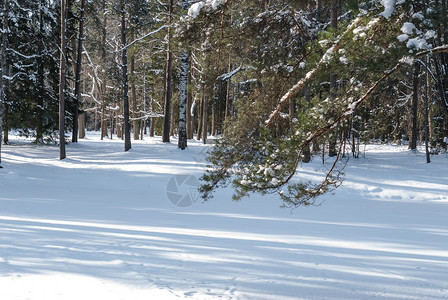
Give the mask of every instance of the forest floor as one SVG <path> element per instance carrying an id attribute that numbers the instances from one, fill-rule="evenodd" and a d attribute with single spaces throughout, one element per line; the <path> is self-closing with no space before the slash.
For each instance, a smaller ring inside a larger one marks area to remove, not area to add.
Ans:
<path id="1" fill-rule="evenodd" d="M 4 168 L 0 170 L 0 300 L 62 300 L 216 299 L 448 299 L 448 158 L 446 154 L 433 156 L 431 164 L 426 164 L 424 152 L 410 153 L 405 146 L 387 145 L 368 145 L 359 159 L 350 159 L 345 170 L 346 180 L 336 192 L 325 196 L 319 207 L 300 207 L 293 211 L 281 208 L 279 199 L 273 196 L 253 196 L 238 202 L 231 201 L 231 188 L 218 190 L 214 199 L 204 203 L 197 196 L 195 187 L 206 166 L 205 151 L 212 146 L 190 141 L 186 151 L 177 150 L 177 139 L 164 145 L 159 138 L 147 138 L 143 141 L 133 141 L 132 150 L 125 154 L 122 140 L 99 140 L 98 133 L 90 133 L 80 144 L 67 144 L 67 159 L 58 161 L 58 146 L 34 146 L 27 140 L 13 135 L 11 145 L 2 146 L 2 160 Z M 313 178 L 320 167 L 320 159 L 316 157 L 312 163 L 304 165 L 302 174 Z"/>

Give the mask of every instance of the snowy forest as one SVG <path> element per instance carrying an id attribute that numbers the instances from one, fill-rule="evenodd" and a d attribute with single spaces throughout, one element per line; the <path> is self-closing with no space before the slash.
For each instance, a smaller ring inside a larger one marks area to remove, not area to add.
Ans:
<path id="1" fill-rule="evenodd" d="M 70 281 L 82 283 L 88 275 L 103 281 L 90 282 L 101 296 L 78 294 L 74 299 L 100 299 L 112 290 L 110 299 L 175 299 L 334 299 L 443 299 L 448 291 L 442 275 L 447 275 L 446 230 L 447 178 L 446 174 L 448 137 L 448 2 L 444 0 L 96 0 L 0 0 L 0 221 L 7 235 L 0 242 L 0 285 L 10 286 L 0 293 L 0 299 L 19 299 L 18 286 L 29 286 L 35 275 L 28 275 L 20 279 L 7 274 L 41 273 L 34 260 L 50 273 L 76 269 L 59 282 L 59 287 Z M 227 254 L 228 241 L 216 243 L 210 239 L 235 239 L 241 254 Z M 168 272 L 181 261 L 186 268 L 177 270 L 188 283 L 181 283 Z M 29 287 L 34 299 L 50 299 L 53 294 Z M 142 201 L 150 196 L 175 204 L 171 207 Z M 101 264 L 101 255 L 107 256 L 108 270 L 92 270 L 95 263 Z M 139 282 L 134 287 L 117 274 L 124 272 Z M 180 250 L 172 250 L 171 235 L 180 236 Z M 204 284 L 211 266 L 225 279 L 214 277 Z M 233 276 L 234 270 L 248 267 L 248 276 Z M 10 232 L 29 232 L 15 243 Z M 283 214 L 292 212 L 309 219 L 303 222 Z M 160 278 L 152 278 L 145 266 L 155 267 Z M 29 236 L 38 250 L 24 250 Z M 303 224 L 311 237 L 297 237 Z M 350 227 L 350 242 L 338 226 Z M 397 215 L 375 219 L 387 209 Z M 24 258 L 6 259 L 18 249 Z M 421 223 L 409 219 L 422 211 Z M 256 267 L 245 266 L 253 254 Z M 420 271 L 410 274 L 405 270 L 411 265 Z M 45 253 L 60 257 L 50 263 Z M 289 248 L 308 247 L 301 254 Z M 72 235 L 68 243 L 59 231 Z M 54 279 L 38 277 L 44 285 Z M 197 268 L 198 273 L 190 278 L 188 271 Z M 244 225 L 249 230 L 236 239 Z M 399 257 L 395 265 L 383 262 Z M 146 226 L 148 217 L 158 225 Z M 94 245 L 82 235 L 99 241 Z M 369 288 L 359 281 L 374 282 Z M 191 188 L 181 193 L 183 183 Z M 177 211 L 180 206 L 194 211 Z M 371 240 L 355 242 L 369 235 Z M 124 284 L 119 290 L 112 282 Z M 295 269 L 307 268 L 303 275 Z M 61 292 L 50 285 L 48 291 Z M 153 285 L 148 292 L 146 279 Z"/>
<path id="2" fill-rule="evenodd" d="M 207 140 L 208 136 L 223 135 L 210 158 L 215 168 L 204 177 L 207 183 L 202 188 L 203 197 L 208 199 L 215 186 L 225 184 L 233 174 L 237 199 L 250 192 L 276 192 L 290 205 L 310 204 L 316 196 L 339 184 L 339 168 L 335 165 L 328 173 L 324 182 L 315 186 L 296 184 L 284 189 L 300 163 L 308 163 L 312 155 L 347 156 L 346 150 L 358 157 L 360 143 L 373 140 L 409 144 L 409 149 L 416 149 L 418 143 L 426 142 L 428 154 L 446 151 L 448 131 L 448 45 L 447 1 L 247 1 L 214 0 L 210 1 L 42 1 L 3 1 L 2 5 L 1 131 L 3 143 L 8 144 L 8 132 L 12 129 L 35 139 L 35 143 L 59 142 L 61 159 L 65 158 L 65 143 L 84 138 L 86 130 L 101 130 L 101 139 L 124 138 L 125 151 L 131 150 L 131 140 L 159 134 L 166 143 L 176 134 L 180 149 L 186 149 L 189 139 Z"/>

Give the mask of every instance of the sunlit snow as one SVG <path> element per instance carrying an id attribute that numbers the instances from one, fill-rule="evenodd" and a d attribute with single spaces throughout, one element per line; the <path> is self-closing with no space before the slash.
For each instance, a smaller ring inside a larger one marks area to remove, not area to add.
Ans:
<path id="1" fill-rule="evenodd" d="M 22 300 L 217 299 L 446 299 L 448 288 L 446 282 L 448 266 L 448 234 L 446 213 L 448 206 L 448 160 L 445 154 L 431 157 L 431 164 L 426 164 L 423 152 L 408 152 L 407 146 L 389 145 L 361 146 L 362 157 L 348 161 L 345 184 L 333 194 L 325 195 L 320 206 L 299 208 L 294 211 L 280 208 L 279 199 L 271 195 L 262 196 L 254 195 L 239 202 L 232 201 L 230 188 L 218 190 L 214 199 L 204 203 L 200 199 L 186 207 L 174 206 L 167 197 L 167 184 L 174 175 L 200 177 L 206 167 L 205 152 L 212 147 L 192 140 L 185 151 L 178 150 L 175 137 L 172 144 L 162 143 L 159 137 L 134 142 L 130 152 L 124 153 L 121 139 L 99 141 L 99 133 L 90 133 L 80 143 L 67 145 L 67 160 L 58 161 L 58 146 L 32 146 L 31 141 L 11 135 L 11 144 L 2 146 L 2 165 L 0 174 L 0 299 Z M 320 180 L 320 158 L 315 158 L 311 163 L 302 165 L 298 176 L 303 180 Z M 183 194 L 189 189 L 178 189 Z"/>

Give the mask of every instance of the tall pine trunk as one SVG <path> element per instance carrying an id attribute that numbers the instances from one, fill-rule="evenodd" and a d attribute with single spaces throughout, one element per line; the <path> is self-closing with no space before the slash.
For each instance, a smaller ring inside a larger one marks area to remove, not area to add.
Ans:
<path id="1" fill-rule="evenodd" d="M 43 143 L 43 125 L 44 119 L 43 115 L 44 109 L 45 85 L 44 65 L 44 61 L 43 56 L 37 67 L 37 79 L 38 83 L 37 92 L 36 120 L 36 143 Z M 44 48 L 44 40 L 43 36 L 44 28 L 44 1 L 40 0 L 39 5 L 39 31 L 38 52 L 42 55 Z"/>
<path id="2" fill-rule="evenodd" d="M 171 50 L 171 28 L 168 28 L 168 42 L 166 63 L 165 82 L 165 95 L 164 112 L 164 116 L 162 138 L 162 142 L 170 142 L 170 111 L 171 107 L 172 85 L 171 87 L 172 81 L 172 64 L 173 56 Z M 173 0 L 168 0 L 169 10 L 169 24 L 171 24 L 172 18 Z"/>
<path id="3" fill-rule="evenodd" d="M 420 66 L 418 62 L 414 62 L 413 84 L 413 93 L 411 101 L 411 131 L 409 147 L 410 150 L 416 150 L 417 148 L 417 138 L 418 134 L 417 125 L 418 101 L 418 85 L 420 69 Z"/>
<path id="4" fill-rule="evenodd" d="M 107 35 L 106 27 L 107 29 L 107 11 L 106 0 L 103 0 L 102 4 L 103 18 L 101 42 L 102 43 L 101 58 L 102 66 L 103 70 L 102 75 L 102 82 L 98 81 L 99 89 L 99 97 L 101 105 L 100 128 L 101 126 L 101 141 L 107 134 L 107 130 L 106 125 L 104 119 L 106 102 L 107 82 L 107 53 L 106 49 Z"/>
<path id="5" fill-rule="evenodd" d="M 136 80 L 135 75 L 135 57 L 132 53 L 130 60 L 131 60 L 130 64 L 131 82 L 131 94 L 132 106 L 133 128 L 133 137 L 134 141 L 139 139 L 139 123 L 137 109 L 137 96 L 135 80 Z"/>
<path id="6" fill-rule="evenodd" d="M 125 152 L 131 149 L 130 127 L 129 118 L 129 110 L 128 83 L 127 60 L 128 56 L 127 52 L 126 31 L 126 21 L 125 8 L 125 4 L 123 1 L 122 5 L 121 20 L 121 35 L 122 57 L 122 61 L 123 99 L 123 104 L 124 126 L 124 142 Z"/>
<path id="7" fill-rule="evenodd" d="M 206 95 L 205 97 L 205 88 L 204 91 L 203 99 L 202 120 L 202 136 L 203 144 L 206 144 L 207 138 L 207 132 L 208 114 L 207 115 L 208 108 L 208 100 Z"/>
<path id="8" fill-rule="evenodd" d="M 65 73 L 66 51 L 66 0 L 61 0 L 61 38 L 60 36 L 61 43 L 60 54 L 59 87 L 59 138 L 60 158 L 61 160 L 66 158 L 65 139 Z"/>
<path id="9" fill-rule="evenodd" d="M 430 79 L 428 70 L 429 66 L 429 60 L 427 56 L 426 61 L 426 66 L 427 66 L 425 74 L 425 91 L 424 108 L 424 112 L 425 132 L 425 142 L 426 162 L 430 163 L 429 141 L 429 120 L 428 103 L 429 93 L 428 88 L 430 85 Z"/>
<path id="10" fill-rule="evenodd" d="M 3 140 L 3 115 L 4 111 L 5 93 L 4 89 L 5 85 L 4 78 L 4 74 L 6 67 L 6 61 L 7 39 L 8 26 L 9 4 L 9 0 L 3 0 L 3 10 L 2 25 L 1 27 L 3 31 L 2 38 L 1 50 L 0 77 L 0 168 L 2 168 L 2 163 L 1 158 L 2 154 L 1 151 L 1 147 Z"/>
<path id="11" fill-rule="evenodd" d="M 78 124 L 80 96 L 81 95 L 80 88 L 82 60 L 82 53 L 84 34 L 84 20 L 85 12 L 86 0 L 81 0 L 81 9 L 80 7 L 81 12 L 79 26 L 79 31 L 77 51 L 77 56 L 75 74 L 75 85 L 74 94 L 73 117 L 73 125 L 72 138 L 72 142 L 78 142 L 78 138 L 79 124 Z"/>
<path id="12" fill-rule="evenodd" d="M 186 118 L 187 126 L 186 124 L 187 132 L 187 139 L 193 139 L 194 125 L 194 120 L 193 122 L 194 117 L 191 111 L 192 109 L 192 99 L 193 101 L 192 93 L 190 89 L 187 89 L 187 105 Z M 191 84 L 192 77 L 191 72 L 191 61 L 190 59 L 188 66 L 187 86 L 188 88 Z"/>
<path id="13" fill-rule="evenodd" d="M 335 29 L 337 29 L 338 25 L 338 5 L 339 0 L 331 0 L 331 27 Z M 332 130 L 330 133 L 329 140 L 329 156 L 332 157 L 337 155 L 336 142 L 337 144 L 337 135 L 336 130 Z M 337 75 L 335 74 L 331 74 L 330 79 L 330 96 L 334 101 L 335 97 L 335 93 L 337 89 Z"/>

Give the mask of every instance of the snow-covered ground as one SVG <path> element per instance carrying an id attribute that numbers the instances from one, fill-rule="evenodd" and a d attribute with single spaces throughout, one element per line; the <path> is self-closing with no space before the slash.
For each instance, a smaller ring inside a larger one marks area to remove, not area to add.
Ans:
<path id="1" fill-rule="evenodd" d="M 191 299 L 448 299 L 448 159 L 446 155 L 432 156 L 432 164 L 426 164 L 424 154 L 412 154 L 403 146 L 367 146 L 365 158 L 351 159 L 346 169 L 346 182 L 334 195 L 327 195 L 321 206 L 301 208 L 295 210 L 281 209 L 279 200 L 271 196 L 256 196 L 232 203 L 230 189 L 219 190 L 214 199 L 205 203 L 196 201 L 194 187 L 205 166 L 204 149 L 211 147 L 192 141 L 184 152 L 177 149 L 176 140 L 166 146 L 158 138 L 134 141 L 132 151 L 124 153 L 122 140 L 99 140 L 97 133 L 90 133 L 87 139 L 67 146 L 67 159 L 59 162 L 57 146 L 36 146 L 14 136 L 12 145 L 2 147 L 4 169 L 0 169 L 0 299 L 64 300 L 68 299 L 81 300 Z M 319 163 L 317 158 L 315 163 L 306 165 L 305 173 L 312 176 Z"/>

